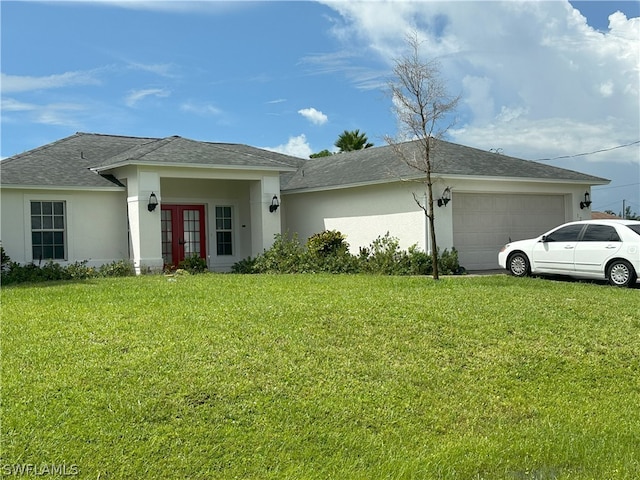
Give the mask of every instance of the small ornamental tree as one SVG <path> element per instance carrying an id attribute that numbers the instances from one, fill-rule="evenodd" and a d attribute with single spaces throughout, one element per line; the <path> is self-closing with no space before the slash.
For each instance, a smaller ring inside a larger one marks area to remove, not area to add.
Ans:
<path id="1" fill-rule="evenodd" d="M 388 84 L 388 93 L 392 101 L 392 109 L 397 119 L 399 127 L 398 139 L 387 136 L 386 140 L 403 161 L 409 166 L 424 175 L 424 184 L 427 196 L 425 203 L 414 193 L 415 203 L 424 211 L 429 223 L 431 250 L 434 280 L 439 278 L 438 259 L 438 249 L 436 239 L 433 188 L 433 153 L 438 144 L 438 140 L 448 129 L 450 125 L 442 126 L 456 107 L 460 97 L 448 96 L 444 83 L 440 77 L 440 67 L 436 61 L 424 61 L 420 55 L 420 42 L 416 31 L 406 37 L 409 53 L 395 60 L 393 71 L 394 77 Z M 407 140 L 414 140 L 418 147 L 418 154 L 409 154 L 401 143 Z"/>

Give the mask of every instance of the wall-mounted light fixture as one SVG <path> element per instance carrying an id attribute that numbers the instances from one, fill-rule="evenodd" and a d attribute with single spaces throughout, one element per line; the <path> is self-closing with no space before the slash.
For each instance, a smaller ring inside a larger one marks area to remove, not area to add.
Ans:
<path id="1" fill-rule="evenodd" d="M 584 201 L 581 201 L 580 204 L 579 203 L 581 209 L 588 208 L 591 204 L 590 195 L 588 191 L 584 193 Z"/>
<path id="2" fill-rule="evenodd" d="M 269 207 L 269 211 L 272 213 L 276 211 L 280 205 L 279 202 L 278 198 L 275 194 L 272 199 L 271 204 Z"/>
<path id="3" fill-rule="evenodd" d="M 446 206 L 449 202 L 451 199 L 451 192 L 450 187 L 446 187 L 443 192 L 441 198 L 437 199 L 437 203 L 439 207 Z"/>
<path id="4" fill-rule="evenodd" d="M 152 192 L 149 198 L 148 205 L 148 211 L 151 212 L 155 210 L 158 204 L 157 196 Z"/>

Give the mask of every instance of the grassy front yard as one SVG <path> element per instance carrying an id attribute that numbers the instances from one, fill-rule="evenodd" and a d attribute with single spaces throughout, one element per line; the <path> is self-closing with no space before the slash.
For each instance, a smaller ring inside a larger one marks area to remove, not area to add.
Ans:
<path id="1" fill-rule="evenodd" d="M 2 406 L 0 475 L 16 464 L 76 466 L 80 478 L 99 479 L 185 478 L 302 479 L 623 479 L 640 478 L 640 292 L 584 283 L 496 277 L 430 279 L 407 277 L 302 275 L 206 275 L 171 278 L 154 276 L 2 288 Z"/>

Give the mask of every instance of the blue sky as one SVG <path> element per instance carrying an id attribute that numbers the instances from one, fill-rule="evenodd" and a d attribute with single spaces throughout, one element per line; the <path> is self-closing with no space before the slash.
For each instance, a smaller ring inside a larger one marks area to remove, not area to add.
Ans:
<path id="1" fill-rule="evenodd" d="M 242 143 L 307 158 L 310 153 L 331 149 L 341 131 L 359 129 L 377 146 L 384 145 L 383 136 L 396 134 L 396 123 L 383 90 L 407 31 L 417 28 L 424 40 L 424 54 L 439 61 L 450 92 L 461 96 L 456 123 L 447 133 L 450 141 L 567 168 L 611 179 L 611 185 L 593 188 L 593 209 L 621 211 L 623 199 L 637 213 L 640 209 L 640 2 L 596 1 L 583 2 L 551 1 L 292 2 L 134 1 L 59 2 L 5 1 L 1 3 L 2 40 L 1 73 L 2 114 L 0 155 L 4 158 L 68 136 L 76 131 L 154 137 L 177 135 L 197 140 Z"/>

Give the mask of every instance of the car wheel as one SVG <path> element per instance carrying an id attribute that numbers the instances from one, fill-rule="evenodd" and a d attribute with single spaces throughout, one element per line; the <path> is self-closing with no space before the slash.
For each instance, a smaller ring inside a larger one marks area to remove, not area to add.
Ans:
<path id="1" fill-rule="evenodd" d="M 529 263 L 528 259 L 525 254 L 521 253 L 515 253 L 509 257 L 508 264 L 508 269 L 510 273 L 514 276 L 519 277 L 523 277 L 529 275 Z"/>
<path id="2" fill-rule="evenodd" d="M 608 266 L 607 275 L 609 283 L 614 286 L 625 287 L 629 286 L 635 282 L 636 275 L 631 264 L 625 260 L 615 260 Z"/>

